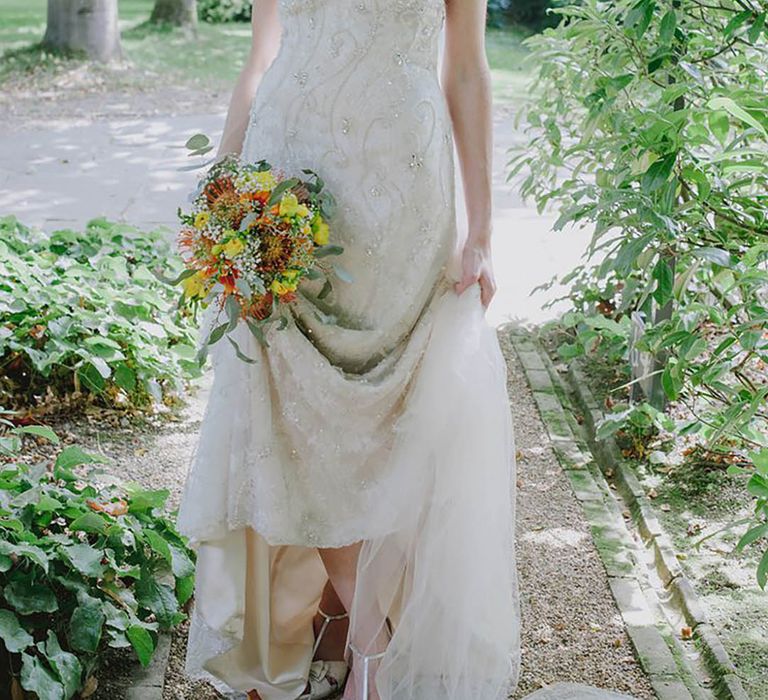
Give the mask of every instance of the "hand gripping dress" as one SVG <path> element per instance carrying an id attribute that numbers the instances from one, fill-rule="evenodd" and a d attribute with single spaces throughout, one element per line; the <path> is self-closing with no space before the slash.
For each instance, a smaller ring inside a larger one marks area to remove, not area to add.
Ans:
<path id="1" fill-rule="evenodd" d="M 445 17 L 444 0 L 278 0 L 283 32 L 281 48 L 257 90 L 243 149 L 246 160 L 265 159 L 290 176 L 308 167 L 319 173 L 339 204 L 330 222 L 332 240 L 345 248 L 339 261 L 354 279 L 335 282 L 333 294 L 319 300 L 317 281 L 304 281 L 285 331 L 271 325 L 265 348 L 241 325 L 233 334 L 254 365 L 238 360 L 228 342 L 213 347 L 214 382 L 179 512 L 179 527 L 198 550 L 197 580 L 186 664 L 188 674 L 237 690 L 257 689 L 265 700 L 295 700 L 305 689 L 313 642 L 312 620 L 327 578 L 316 547 L 338 547 L 363 540 L 349 638 L 363 650 L 387 619 L 395 632 L 375 677 L 383 700 L 498 700 L 516 685 L 519 663 L 519 612 L 514 551 L 514 451 L 504 363 L 495 333 L 485 319 L 477 284 L 458 297 L 452 285 L 458 277 L 462 230 L 451 124 L 438 78 L 439 45 Z"/>

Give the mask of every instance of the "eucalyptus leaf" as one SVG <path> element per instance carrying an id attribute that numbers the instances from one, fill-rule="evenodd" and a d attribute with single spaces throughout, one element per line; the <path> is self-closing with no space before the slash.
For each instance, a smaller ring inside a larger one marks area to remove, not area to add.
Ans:
<path id="1" fill-rule="evenodd" d="M 234 339 L 229 336 L 226 337 L 232 346 L 238 359 L 249 364 L 253 364 L 257 361 L 254 359 L 249 357 L 243 353 L 238 343 Z"/>
<path id="2" fill-rule="evenodd" d="M 318 258 L 322 258 L 328 256 L 335 255 L 339 255 L 343 253 L 343 247 L 339 245 L 335 244 L 325 244 L 327 245 L 320 246 L 315 249 L 315 256 Z"/>

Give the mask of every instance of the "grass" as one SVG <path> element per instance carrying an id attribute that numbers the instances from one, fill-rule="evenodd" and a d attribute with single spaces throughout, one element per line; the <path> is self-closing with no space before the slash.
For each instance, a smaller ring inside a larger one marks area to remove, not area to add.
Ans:
<path id="1" fill-rule="evenodd" d="M 236 78 L 249 47 L 250 27 L 244 23 L 215 25 L 200 23 L 196 39 L 192 39 L 183 31 L 147 25 L 154 0 L 120 0 L 118 4 L 124 55 L 133 69 L 130 76 L 123 75 L 114 79 L 123 84 L 134 83 L 143 88 L 153 87 L 159 76 L 176 84 L 212 88 L 230 88 Z M 46 0 L 3 0 L 3 10 L 0 22 L 0 83 L 30 74 L 55 79 L 57 71 L 71 67 L 78 57 L 53 56 L 42 49 L 40 43 L 45 31 Z M 487 37 L 488 55 L 494 82 L 494 96 L 499 101 L 509 101 L 522 94 L 527 75 L 522 66 L 526 52 L 522 44 L 525 34 L 517 28 L 502 29 L 490 28 Z"/>
<path id="2" fill-rule="evenodd" d="M 524 40 L 528 35 L 525 31 L 515 27 L 501 28 L 488 28 L 486 39 L 487 55 L 492 74 L 494 98 L 497 102 L 504 103 L 516 102 L 526 92 L 526 86 L 530 78 L 530 70 L 526 64 L 527 51 L 523 44 Z"/>

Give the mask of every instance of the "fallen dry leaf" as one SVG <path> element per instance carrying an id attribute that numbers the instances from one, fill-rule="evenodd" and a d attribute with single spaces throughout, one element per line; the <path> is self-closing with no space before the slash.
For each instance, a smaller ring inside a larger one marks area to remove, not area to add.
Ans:
<path id="1" fill-rule="evenodd" d="M 81 698 L 86 698 L 92 695 L 96 690 L 98 686 L 98 682 L 95 676 L 89 676 L 80 694 Z"/>

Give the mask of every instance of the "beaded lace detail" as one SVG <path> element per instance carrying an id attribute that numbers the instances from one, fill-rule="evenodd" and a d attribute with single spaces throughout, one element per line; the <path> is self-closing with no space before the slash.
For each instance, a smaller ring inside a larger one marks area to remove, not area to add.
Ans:
<path id="1" fill-rule="evenodd" d="M 455 239 L 454 172 L 451 124 L 437 75 L 438 42 L 445 11 L 443 0 L 280 0 L 283 34 L 280 52 L 266 74 L 254 101 L 243 153 L 253 160 L 264 158 L 292 175 L 307 167 L 318 172 L 340 204 L 331 225 L 333 238 L 346 248 L 340 264 L 353 273 L 354 283 L 337 282 L 334 293 L 318 301 L 321 282 L 305 283 L 301 289 L 307 301 L 300 313 L 301 323 L 325 354 L 350 371 L 377 362 L 376 351 L 388 352 L 410 330 L 426 302 Z M 337 319 L 337 324 L 357 335 L 355 354 L 349 353 L 347 337 L 337 339 L 316 319 L 315 308 Z"/>

